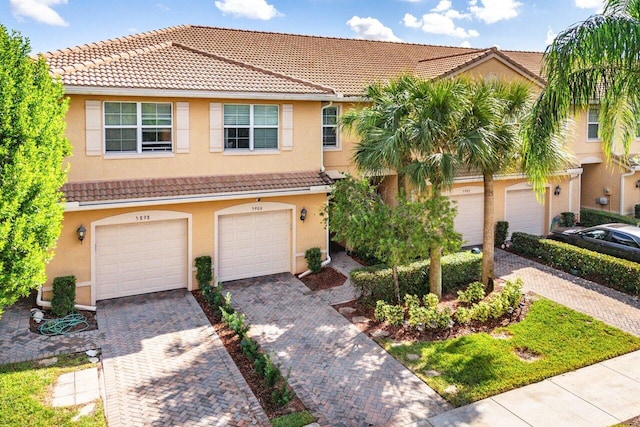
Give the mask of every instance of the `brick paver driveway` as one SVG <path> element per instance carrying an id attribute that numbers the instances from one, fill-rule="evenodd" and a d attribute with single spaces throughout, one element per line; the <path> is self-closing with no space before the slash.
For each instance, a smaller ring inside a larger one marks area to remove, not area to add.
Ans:
<path id="1" fill-rule="evenodd" d="M 173 425 L 244 426 L 270 424 L 262 409 L 195 300 L 185 289 L 104 301 L 99 303 L 99 327 L 104 334 L 103 353 L 103 370 L 106 392 L 106 407 L 109 426 Z"/>
<path id="2" fill-rule="evenodd" d="M 449 409 L 449 404 L 336 311 L 321 297 L 312 293 L 296 278 L 286 273 L 267 277 L 237 281 L 224 288 L 232 293 L 232 304 L 245 314 L 252 326 L 250 332 L 266 350 L 274 352 L 285 374 L 291 368 L 290 384 L 323 426 L 400 426 L 428 418 Z"/>

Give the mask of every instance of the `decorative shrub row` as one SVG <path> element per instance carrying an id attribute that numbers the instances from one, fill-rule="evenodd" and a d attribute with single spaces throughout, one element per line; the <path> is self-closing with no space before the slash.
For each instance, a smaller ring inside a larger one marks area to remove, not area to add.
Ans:
<path id="1" fill-rule="evenodd" d="M 451 328 L 454 324 L 453 319 L 460 324 L 467 324 L 472 321 L 485 322 L 490 318 L 497 319 L 513 312 L 520 303 L 522 296 L 522 288 L 523 284 L 521 278 L 514 281 L 507 281 L 502 291 L 491 295 L 485 302 L 477 299 L 480 290 L 484 298 L 484 290 L 481 283 L 476 281 L 470 285 L 465 292 L 458 293 L 466 298 L 463 302 L 468 302 L 467 296 L 473 295 L 474 304 L 469 307 L 459 306 L 453 315 L 449 307 L 438 308 L 438 297 L 433 294 L 426 294 L 421 301 L 417 295 L 405 295 L 404 305 L 391 305 L 381 300 L 377 301 L 374 313 L 376 320 L 386 322 L 393 326 L 399 326 L 405 323 L 405 316 L 407 326 L 419 329 L 444 329 Z M 479 289 L 476 283 L 480 283 Z"/>
<path id="2" fill-rule="evenodd" d="M 378 266 L 373 266 L 353 270 L 350 275 L 351 283 L 362 296 L 365 302 L 373 303 L 378 300 L 389 302 L 395 301 L 392 273 L 390 268 Z M 443 292 L 448 292 L 464 286 L 480 279 L 482 255 L 469 252 L 461 252 L 442 257 L 442 274 Z M 429 259 L 398 267 L 400 294 L 416 295 L 421 297 L 429 293 Z"/>
<path id="3" fill-rule="evenodd" d="M 545 264 L 581 277 L 596 281 L 604 285 L 636 296 L 640 289 L 640 264 L 564 243 L 548 239 L 544 239 L 524 233 L 514 232 L 512 236 L 512 250 L 523 255 L 538 259 Z"/>
<path id="4" fill-rule="evenodd" d="M 638 225 L 639 221 L 631 217 L 614 213 L 585 208 L 580 211 L 580 223 L 586 227 L 609 223 L 624 223 L 634 225 Z"/>
<path id="5" fill-rule="evenodd" d="M 75 312 L 76 284 L 76 276 L 70 276 L 56 277 L 53 281 L 53 294 L 51 302 L 51 309 L 54 314 L 59 317 L 63 317 Z"/>

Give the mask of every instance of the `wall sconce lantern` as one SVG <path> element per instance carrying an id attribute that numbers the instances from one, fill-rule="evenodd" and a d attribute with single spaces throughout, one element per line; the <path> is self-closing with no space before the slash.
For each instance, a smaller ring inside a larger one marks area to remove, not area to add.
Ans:
<path id="1" fill-rule="evenodd" d="M 300 220 L 304 222 L 306 218 L 307 214 L 307 212 L 306 208 L 303 207 L 300 212 Z"/>
<path id="2" fill-rule="evenodd" d="M 556 196 L 560 195 L 561 191 L 561 187 L 558 185 L 557 185 L 554 190 L 554 195 L 556 195 Z"/>
<path id="3" fill-rule="evenodd" d="M 76 229 L 78 239 L 81 243 L 81 245 L 86 236 L 86 229 L 82 224 Z"/>
<path id="4" fill-rule="evenodd" d="M 640 188 L 640 180 L 636 181 L 635 187 L 638 188 Z"/>

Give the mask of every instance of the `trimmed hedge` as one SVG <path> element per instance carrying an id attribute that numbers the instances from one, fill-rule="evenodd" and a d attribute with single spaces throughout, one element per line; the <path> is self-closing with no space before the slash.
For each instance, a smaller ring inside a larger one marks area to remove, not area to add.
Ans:
<path id="1" fill-rule="evenodd" d="M 202 290 L 206 288 L 211 286 L 212 278 L 212 260 L 211 256 L 201 256 L 196 258 L 195 259 L 195 264 L 197 269 L 196 278 L 198 282 L 199 289 Z"/>
<path id="2" fill-rule="evenodd" d="M 55 277 L 52 284 L 53 290 L 53 294 L 51 302 L 51 310 L 57 317 L 63 317 L 75 312 L 76 282 L 76 277 L 72 275 L 71 276 Z"/>
<path id="3" fill-rule="evenodd" d="M 543 263 L 578 276 L 592 280 L 611 288 L 633 295 L 638 295 L 640 288 L 640 264 L 575 246 L 570 244 L 543 238 L 515 231 L 512 235 L 512 242 L 511 249 L 516 252 L 539 260 Z"/>
<path id="4" fill-rule="evenodd" d="M 640 221 L 637 220 L 628 216 L 618 214 L 614 213 L 583 208 L 580 212 L 580 222 L 583 226 L 588 227 L 610 223 L 624 223 L 638 226 Z"/>
<path id="5" fill-rule="evenodd" d="M 353 270 L 350 275 L 351 283 L 362 296 L 364 301 L 374 304 L 378 300 L 383 300 L 387 302 L 395 302 L 395 294 L 391 269 L 383 266 L 372 266 Z M 461 252 L 442 257 L 442 274 L 443 292 L 448 292 L 459 288 L 466 287 L 469 283 L 480 280 L 481 272 L 482 254 L 474 254 L 470 252 Z M 398 267 L 400 295 L 410 294 L 421 297 L 429 293 L 429 260 L 425 260 Z"/>

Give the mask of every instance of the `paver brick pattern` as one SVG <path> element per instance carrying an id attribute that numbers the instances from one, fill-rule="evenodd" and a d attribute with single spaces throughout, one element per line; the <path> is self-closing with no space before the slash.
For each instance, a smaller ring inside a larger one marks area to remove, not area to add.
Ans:
<path id="1" fill-rule="evenodd" d="M 621 329 L 634 335 L 640 336 L 640 302 L 637 298 L 584 279 L 574 276 L 505 251 L 496 249 L 495 276 L 507 279 L 513 279 L 519 277 L 524 280 L 524 290 L 533 292 L 580 312 L 587 314 L 608 324 Z"/>
<path id="2" fill-rule="evenodd" d="M 204 314 L 193 297 L 185 289 L 106 301 L 99 303 L 99 309 L 104 315 L 105 321 L 99 326 L 105 330 L 106 339 L 102 349 L 109 426 L 164 425 L 197 426 L 266 426 L 271 424 Z"/>
<path id="3" fill-rule="evenodd" d="M 337 426 L 398 426 L 410 424 L 448 410 L 451 406 L 436 393 L 336 311 L 323 299 L 312 292 L 297 279 L 288 273 L 238 281 L 224 286 L 232 295 L 232 305 L 245 313 L 251 325 L 250 333 L 267 352 L 273 351 L 285 374 L 291 368 L 290 383 L 298 396 L 320 420 L 320 425 Z"/>

